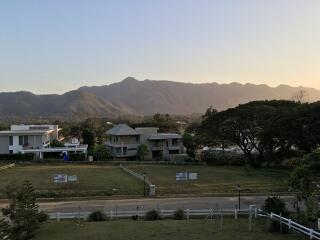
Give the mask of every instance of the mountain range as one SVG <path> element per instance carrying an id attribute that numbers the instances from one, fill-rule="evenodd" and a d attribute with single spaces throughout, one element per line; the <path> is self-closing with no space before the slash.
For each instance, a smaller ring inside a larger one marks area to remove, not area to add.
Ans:
<path id="1" fill-rule="evenodd" d="M 243 84 L 235 83 L 226 84 L 210 83 L 204 83 L 198 84 L 168 81 L 161 81 L 147 80 L 139 81 L 132 77 L 129 77 L 120 82 L 102 86 L 82 87 L 76 90 L 60 95 L 56 94 L 38 95 L 28 92 L 4 92 L 0 93 L 0 118 L 21 117 L 72 117 L 76 116 L 85 117 L 93 116 L 114 118 L 123 115 L 151 115 L 157 113 L 165 113 L 177 115 L 200 113 L 204 113 L 207 108 L 211 106 L 217 110 L 221 110 L 236 106 L 239 104 L 255 100 L 285 99 L 290 101 L 298 92 L 304 92 L 305 100 L 312 102 L 320 100 L 320 90 L 312 88 L 298 87 L 292 87 L 285 85 L 280 85 L 277 87 L 270 87 L 266 85 Z"/>

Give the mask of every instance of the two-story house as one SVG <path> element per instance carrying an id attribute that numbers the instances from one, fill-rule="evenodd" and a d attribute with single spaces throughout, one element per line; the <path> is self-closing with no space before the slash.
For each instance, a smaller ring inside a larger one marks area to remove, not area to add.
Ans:
<path id="1" fill-rule="evenodd" d="M 43 158 L 43 153 L 54 152 L 62 153 L 65 152 L 79 152 L 86 153 L 88 145 L 80 145 L 80 143 L 71 147 L 67 145 L 63 147 L 50 147 L 50 143 L 54 140 L 59 140 L 59 132 L 61 129 L 56 125 L 11 125 L 10 130 L 0 131 L 0 154 L 6 154 L 31 153 L 35 154 L 38 158 Z"/>
<path id="2" fill-rule="evenodd" d="M 170 159 L 171 156 L 176 155 L 180 155 L 184 154 L 184 147 L 182 141 L 182 136 L 178 134 L 174 133 L 158 133 L 158 128 L 154 127 L 143 127 L 134 129 L 129 126 L 125 124 L 119 124 L 114 127 L 106 132 L 108 139 L 107 146 L 110 150 L 112 155 L 116 158 L 135 158 L 137 154 L 138 145 L 143 144 L 147 145 L 149 152 L 149 156 L 146 158 L 153 159 Z"/>

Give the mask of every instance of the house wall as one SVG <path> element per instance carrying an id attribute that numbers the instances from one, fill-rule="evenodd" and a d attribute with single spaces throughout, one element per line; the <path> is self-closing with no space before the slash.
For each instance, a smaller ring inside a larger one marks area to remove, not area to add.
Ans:
<path id="1" fill-rule="evenodd" d="M 0 154 L 9 154 L 9 137 L 7 136 L 0 136 Z"/>
<path id="2" fill-rule="evenodd" d="M 149 148 L 151 157 L 152 157 L 152 151 L 160 151 L 163 158 L 168 158 L 171 154 L 172 156 L 172 152 L 176 152 L 176 154 L 182 154 L 183 152 L 183 148 L 182 139 L 162 139 L 160 140 L 149 140 L 148 143 Z"/>
<path id="3" fill-rule="evenodd" d="M 119 136 L 119 142 L 123 144 L 139 144 L 140 142 L 140 140 L 138 139 L 140 139 L 138 135 L 133 135 L 135 136 Z"/>
<path id="4" fill-rule="evenodd" d="M 148 142 L 148 138 L 152 135 L 157 133 L 158 132 L 158 128 L 152 127 L 148 127 L 146 128 L 135 128 L 135 131 L 139 133 L 140 135 L 140 143 L 143 144 L 147 144 Z"/>
<path id="5" fill-rule="evenodd" d="M 35 136 L 28 136 L 28 148 L 37 149 L 42 148 L 43 144 L 43 137 L 39 135 L 40 136 L 33 135 Z"/>

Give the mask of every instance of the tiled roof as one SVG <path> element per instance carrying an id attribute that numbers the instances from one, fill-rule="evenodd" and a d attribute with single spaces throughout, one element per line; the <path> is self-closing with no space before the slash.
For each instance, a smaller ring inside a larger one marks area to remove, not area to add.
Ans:
<path id="1" fill-rule="evenodd" d="M 134 129 L 130 127 L 126 124 L 119 124 L 117 125 L 106 132 L 106 134 L 111 135 L 139 135 L 139 133 L 134 130 Z"/>
<path id="2" fill-rule="evenodd" d="M 172 139 L 181 138 L 183 137 L 179 134 L 173 133 L 156 133 L 158 134 L 154 134 L 149 137 L 149 140 L 157 140 Z"/>

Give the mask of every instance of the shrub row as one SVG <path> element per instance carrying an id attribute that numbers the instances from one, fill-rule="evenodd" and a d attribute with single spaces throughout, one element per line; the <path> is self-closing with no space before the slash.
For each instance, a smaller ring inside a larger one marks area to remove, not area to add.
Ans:
<path id="1" fill-rule="evenodd" d="M 32 161 L 34 158 L 34 154 L 0 154 L 0 161 Z"/>
<path id="2" fill-rule="evenodd" d="M 212 152 L 208 151 L 203 151 L 200 157 L 202 161 L 207 163 L 207 165 L 219 165 L 221 166 L 226 165 L 241 166 L 245 165 L 247 161 L 246 157 L 242 154 L 236 155 L 227 155 L 229 154 L 223 155 L 218 155 Z"/>
<path id="3" fill-rule="evenodd" d="M 91 222 L 95 222 L 104 221 L 108 220 L 108 219 L 107 215 L 102 212 L 98 210 L 91 213 L 89 215 L 87 219 L 87 221 Z M 149 221 L 154 221 L 162 219 L 160 213 L 156 210 L 151 210 L 147 212 L 146 213 L 144 219 L 144 220 Z M 179 209 L 175 211 L 173 217 L 176 220 L 181 220 L 185 219 L 185 215 L 183 210 L 181 209 Z M 137 215 L 133 215 L 132 218 L 134 220 L 138 220 L 138 216 Z"/>

